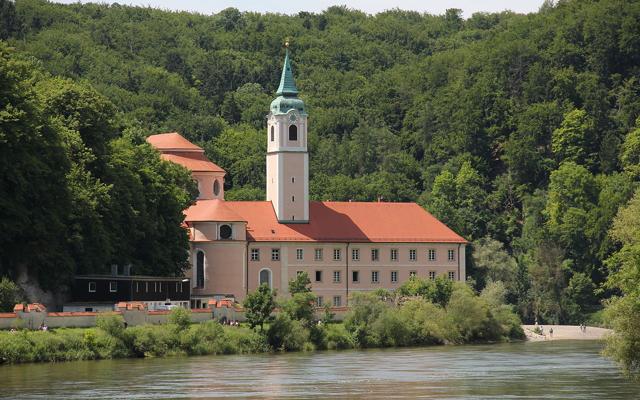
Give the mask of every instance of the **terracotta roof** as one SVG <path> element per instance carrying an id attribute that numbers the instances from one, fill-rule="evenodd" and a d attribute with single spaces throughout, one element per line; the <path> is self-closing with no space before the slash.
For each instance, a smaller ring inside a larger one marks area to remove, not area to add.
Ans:
<path id="1" fill-rule="evenodd" d="M 167 150 L 194 151 L 203 151 L 202 148 L 192 143 L 175 131 L 171 133 L 167 133 L 159 134 L 152 135 L 146 138 L 147 142 L 159 150 Z"/>
<path id="2" fill-rule="evenodd" d="M 162 153 L 161 156 L 164 160 L 170 161 L 183 166 L 191 171 L 202 172 L 220 172 L 225 173 L 224 169 L 212 162 L 206 157 L 202 148 L 192 143 L 179 134 L 175 133 L 168 133 L 152 135 L 146 138 L 147 142 Z"/>
<path id="3" fill-rule="evenodd" d="M 161 158 L 165 160 L 170 161 L 183 166 L 191 171 L 202 172 L 220 172 L 225 173 L 225 170 L 207 159 L 204 153 L 161 153 Z"/>
<path id="4" fill-rule="evenodd" d="M 237 202 L 228 202 L 218 199 L 214 199 L 210 200 L 199 200 L 193 205 L 185 210 L 185 221 L 190 222 L 221 221 L 219 222 L 246 222 L 245 218 L 234 211 L 229 205 L 229 204 Z"/>
<path id="5" fill-rule="evenodd" d="M 235 201 L 201 200 L 187 210 L 187 221 L 201 221 L 214 220 L 219 216 L 224 217 L 224 213 L 216 211 L 222 208 L 213 209 L 212 202 L 225 205 L 225 212 L 230 211 L 241 217 L 240 220 L 247 222 L 247 238 L 252 241 L 278 241 L 361 242 L 395 242 L 399 243 L 424 242 L 467 243 L 464 239 L 415 203 L 363 202 L 310 202 L 309 208 L 310 216 L 309 223 L 282 224 L 278 222 L 271 201 Z M 227 217 L 224 221 L 238 221 Z"/>

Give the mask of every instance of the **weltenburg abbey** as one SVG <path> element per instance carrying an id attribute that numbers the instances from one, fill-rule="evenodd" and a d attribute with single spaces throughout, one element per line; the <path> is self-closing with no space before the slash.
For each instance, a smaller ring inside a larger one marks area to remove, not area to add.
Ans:
<path id="1" fill-rule="evenodd" d="M 209 300 L 230 297 L 239 301 L 264 282 L 284 296 L 287 292 L 288 282 L 302 271 L 307 272 L 319 305 L 346 306 L 350 292 L 381 288 L 394 289 L 412 276 L 434 279 L 441 274 L 453 280 L 465 280 L 465 240 L 415 203 L 309 201 L 308 116 L 295 84 L 287 49 L 280 84 L 267 116 L 266 201 L 224 201 L 224 170 L 206 158 L 203 149 L 191 143 L 177 133 L 151 135 L 147 141 L 160 151 L 163 158 L 181 165 L 190 170 L 198 184 L 199 196 L 195 204 L 185 210 L 185 222 L 190 238 L 191 269 L 187 273 L 192 285 L 192 307 L 205 307 Z"/>

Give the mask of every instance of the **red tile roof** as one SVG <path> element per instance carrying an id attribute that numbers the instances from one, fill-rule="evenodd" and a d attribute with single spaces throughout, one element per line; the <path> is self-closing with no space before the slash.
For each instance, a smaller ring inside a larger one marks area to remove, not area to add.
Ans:
<path id="1" fill-rule="evenodd" d="M 198 221 L 215 220 L 218 215 L 225 218 L 227 210 L 242 217 L 238 220 L 247 221 L 247 236 L 250 241 L 357 242 L 426 242 L 467 243 L 464 239 L 415 203 L 361 202 L 310 202 L 309 207 L 310 219 L 309 223 L 282 224 L 278 222 L 271 201 L 235 201 L 201 200 L 185 211 L 187 221 Z M 220 203 L 225 205 L 225 212 L 218 213 Z M 219 201 L 217 210 L 212 208 L 211 202 Z M 237 217 L 223 220 L 225 221 L 238 221 Z"/>
<path id="2" fill-rule="evenodd" d="M 183 166 L 191 171 L 200 172 L 220 172 L 225 173 L 225 170 L 207 159 L 203 153 L 188 153 L 166 154 L 161 154 L 161 158 L 165 160 L 170 161 Z"/>
<path id="3" fill-rule="evenodd" d="M 211 200 L 199 200 L 193 205 L 185 210 L 185 222 L 192 222 L 218 221 L 223 222 L 246 222 L 245 218 L 234 211 L 230 206 L 231 203 L 237 203 L 235 202 L 228 202 L 218 199 L 213 199 Z"/>
<path id="4" fill-rule="evenodd" d="M 202 148 L 190 142 L 178 133 L 165 133 L 163 134 L 152 135 L 146 138 L 146 141 L 161 152 L 161 157 L 165 160 L 170 161 L 183 166 L 191 171 L 200 172 L 218 172 L 225 173 L 224 169 L 212 162 L 206 157 Z"/>
<path id="5" fill-rule="evenodd" d="M 147 137 L 146 141 L 159 150 L 180 151 L 203 151 L 202 148 L 192 143 L 178 133 L 176 132 L 169 133 L 157 134 Z"/>

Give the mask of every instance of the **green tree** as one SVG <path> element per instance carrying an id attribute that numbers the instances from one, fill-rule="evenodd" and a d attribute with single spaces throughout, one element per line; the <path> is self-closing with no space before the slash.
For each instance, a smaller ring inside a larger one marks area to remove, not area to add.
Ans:
<path id="1" fill-rule="evenodd" d="M 606 309 L 606 319 L 614 330 L 614 334 L 609 337 L 605 352 L 615 360 L 620 363 L 626 372 L 636 377 L 640 377 L 640 268 L 637 268 L 640 264 L 640 190 L 637 190 L 629 203 L 618 212 L 610 233 L 613 238 L 622 245 L 622 248 L 609 259 L 607 264 L 611 271 L 607 283 L 607 287 L 619 290 L 621 295 L 610 300 Z"/>
<path id="2" fill-rule="evenodd" d="M 553 131 L 552 142 L 552 149 L 556 157 L 559 162 L 572 162 L 590 167 L 594 160 L 594 155 L 590 153 L 590 145 L 589 140 L 595 136 L 595 121 L 583 110 L 576 109 L 566 114 L 559 128 Z"/>
<path id="3" fill-rule="evenodd" d="M 262 333 L 264 324 L 272 320 L 272 314 L 276 307 L 275 296 L 275 291 L 269 288 L 268 284 L 262 284 L 256 291 L 248 294 L 243 303 L 246 318 L 252 328 L 259 326 Z"/>
<path id="4" fill-rule="evenodd" d="M 24 296 L 22 291 L 20 287 L 15 283 L 5 276 L 0 279 L 0 312 L 13 312 L 14 305 L 24 302 Z"/>
<path id="5" fill-rule="evenodd" d="M 290 294 L 293 295 L 300 293 L 307 293 L 311 292 L 311 286 L 310 288 L 311 282 L 307 272 L 302 272 L 297 274 L 295 278 L 290 280 L 288 284 L 288 289 Z"/>

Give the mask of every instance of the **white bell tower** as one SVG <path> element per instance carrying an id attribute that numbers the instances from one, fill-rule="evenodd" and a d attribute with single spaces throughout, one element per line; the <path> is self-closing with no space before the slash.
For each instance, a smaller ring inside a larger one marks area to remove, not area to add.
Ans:
<path id="1" fill-rule="evenodd" d="M 276 93 L 277 97 L 271 104 L 267 127 L 267 138 L 268 142 L 266 162 L 267 179 L 266 186 L 266 200 L 272 202 L 278 221 L 282 223 L 307 223 L 309 219 L 309 182 L 307 139 L 307 114 L 304 108 L 304 102 L 297 97 L 298 91 L 294 81 L 289 58 L 288 43 L 285 58 L 280 84 Z"/>

